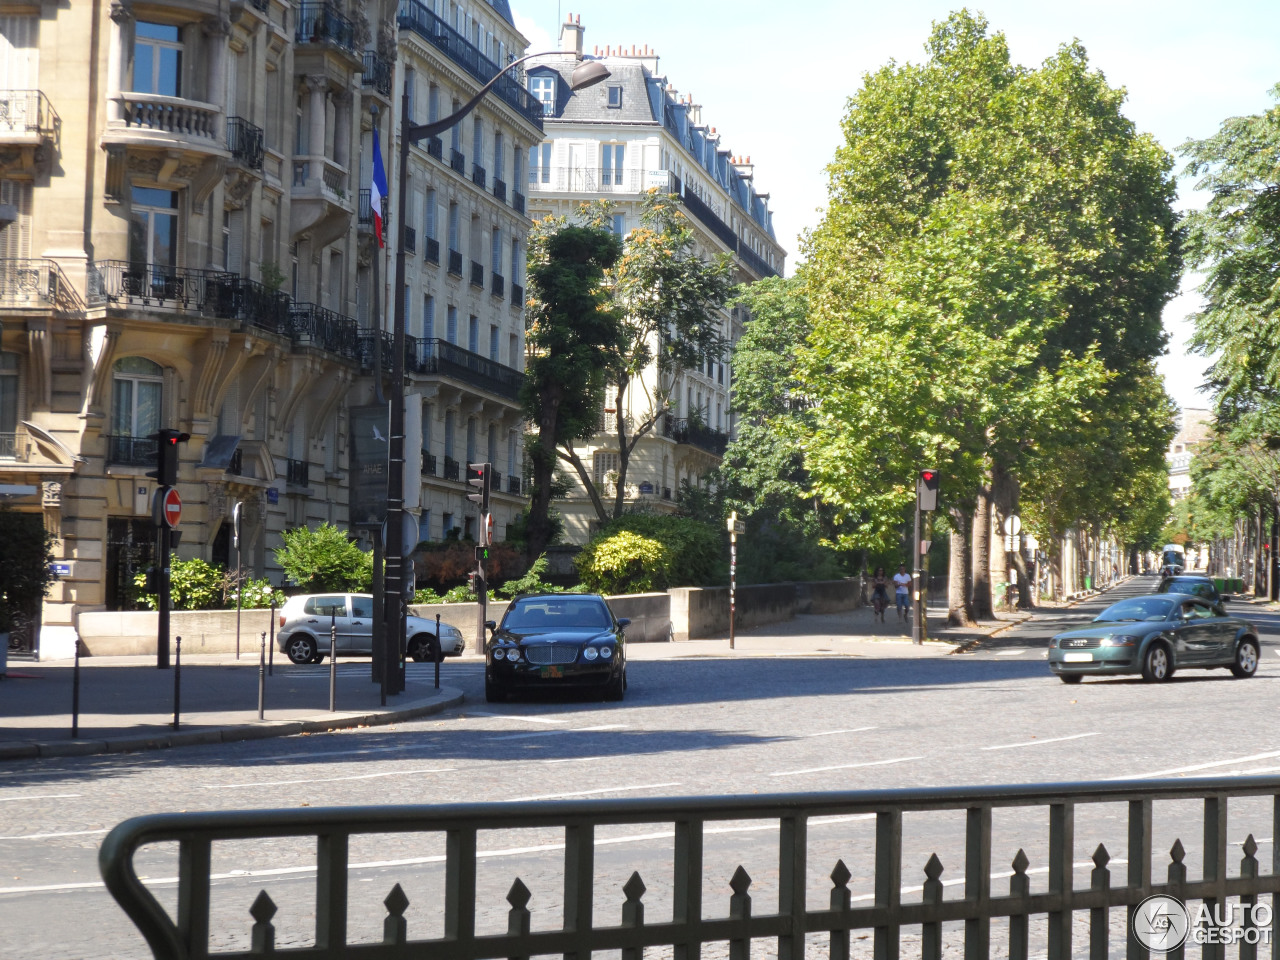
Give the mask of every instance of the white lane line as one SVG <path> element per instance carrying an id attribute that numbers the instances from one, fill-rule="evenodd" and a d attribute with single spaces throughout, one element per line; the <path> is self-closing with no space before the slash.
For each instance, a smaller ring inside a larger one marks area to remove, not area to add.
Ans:
<path id="1" fill-rule="evenodd" d="M 980 749 L 987 751 L 1008 749 L 1075 740 L 1101 735 L 1098 731 L 1053 738 L 1036 739 L 1029 741 L 983 747 Z"/>
<path id="2" fill-rule="evenodd" d="M 770 777 L 780 777 L 800 775 L 814 773 L 894 764 L 924 759 L 923 755 L 849 764 L 826 766 L 771 773 Z"/>
<path id="3" fill-rule="evenodd" d="M 1277 656 L 1280 656 L 1280 648 L 1276 648 L 1273 652 L 1275 652 Z"/>
<path id="4" fill-rule="evenodd" d="M 23 835 L 0 836 L 0 841 L 15 840 L 31 840 L 77 836 L 94 835 L 104 834 L 108 831 L 106 827 L 100 829 L 79 831 L 61 832 L 42 833 Z"/>
<path id="5" fill-rule="evenodd" d="M 1029 649 L 1023 648 L 1014 649 L 999 651 L 995 655 L 999 657 L 1006 657 L 1019 656 L 1031 652 Z"/>
<path id="6" fill-rule="evenodd" d="M 852 728 L 804 734 L 799 734 L 788 736 L 782 736 L 765 738 L 762 742 L 770 742 L 789 741 L 799 739 L 806 739 L 823 737 L 876 730 L 877 726 L 865 726 L 867 727 Z"/>
<path id="7" fill-rule="evenodd" d="M 534 723 L 549 724 L 563 724 L 571 722 L 571 718 L 563 719 L 534 716 L 510 715 L 482 712 L 470 712 L 467 716 Z"/>
<path id="8" fill-rule="evenodd" d="M 1208 762 L 1177 768 L 1173 768 L 1140 775 L 1125 775 L 1109 778 L 1111 780 L 1136 779 L 1149 779 L 1187 773 L 1239 764 L 1243 764 L 1280 757 L 1280 750 L 1252 755 Z"/>
<path id="9" fill-rule="evenodd" d="M 557 793 L 516 798 L 506 801 L 511 803 L 570 798 L 612 793 L 681 786 L 679 782 L 660 783 L 603 788 L 581 791 Z"/>
<path id="10" fill-rule="evenodd" d="M 76 793 L 69 793 L 67 794 L 37 795 L 29 795 L 14 797 L 8 797 L 0 798 L 0 802 L 9 802 L 31 800 L 58 799 L 78 798 L 83 795 Z"/>
<path id="11" fill-rule="evenodd" d="M 575 733 L 600 732 L 626 729 L 626 725 L 620 724 L 610 724 L 597 726 L 574 728 L 570 730 L 554 730 L 489 737 L 488 741 L 501 741 L 555 736 L 559 736 L 569 733 Z"/>
<path id="12" fill-rule="evenodd" d="M 340 777 L 282 780 L 220 784 L 205 784 L 205 789 L 215 790 L 226 789 L 240 789 L 273 786 L 300 785 L 368 780 L 397 776 L 406 776 L 423 774 L 453 772 L 457 768 L 427 768 L 411 770 L 384 772 Z"/>

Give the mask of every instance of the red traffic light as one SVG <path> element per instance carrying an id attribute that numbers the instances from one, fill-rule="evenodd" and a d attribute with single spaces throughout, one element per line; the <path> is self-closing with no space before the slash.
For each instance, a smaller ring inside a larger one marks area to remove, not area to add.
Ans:
<path id="1" fill-rule="evenodd" d="M 921 472 L 921 477 L 927 484 L 933 481 L 936 475 L 937 474 L 933 471 L 926 470 Z"/>

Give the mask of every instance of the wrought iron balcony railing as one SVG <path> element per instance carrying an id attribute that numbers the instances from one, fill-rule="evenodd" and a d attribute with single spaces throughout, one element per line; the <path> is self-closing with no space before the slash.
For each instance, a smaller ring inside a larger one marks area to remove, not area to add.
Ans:
<path id="1" fill-rule="evenodd" d="M 505 202 L 507 197 L 507 186 L 505 182 L 499 179 L 495 178 L 493 182 L 493 194 L 496 199 Z"/>
<path id="2" fill-rule="evenodd" d="M 435 477 L 437 474 L 438 465 L 436 456 L 424 450 L 422 453 L 422 471 L 425 476 Z"/>
<path id="3" fill-rule="evenodd" d="M 159 444 L 155 439 L 122 435 L 108 435 L 103 438 L 106 442 L 106 463 L 133 466 L 155 466 Z"/>
<path id="4" fill-rule="evenodd" d="M 505 279 L 499 274 L 495 273 L 491 275 L 491 295 L 502 298 L 505 294 Z"/>
<path id="5" fill-rule="evenodd" d="M 460 463 L 447 455 L 444 459 L 443 479 L 457 481 L 460 479 Z"/>
<path id="6" fill-rule="evenodd" d="M 461 252 L 456 250 L 448 250 L 448 273 L 460 277 L 463 275 L 463 258 Z"/>
<path id="7" fill-rule="evenodd" d="M 470 265 L 470 282 L 472 285 L 482 289 L 484 286 L 484 269 L 482 264 L 473 260 Z"/>
<path id="8" fill-rule="evenodd" d="M 443 161 L 443 141 L 438 137 L 432 137 L 427 140 L 427 146 L 426 148 L 428 155 L 438 160 Z"/>
<path id="9" fill-rule="evenodd" d="M 438 240 L 433 238 L 426 238 L 424 245 L 424 260 L 438 265 L 440 261 L 440 245 Z"/>
<path id="10" fill-rule="evenodd" d="M 363 371 L 370 371 L 374 370 L 377 349 L 379 341 L 381 342 L 381 364 L 384 371 L 390 371 L 394 345 L 394 340 L 390 332 L 384 331 L 376 333 L 369 329 L 365 329 L 360 331 L 357 337 L 359 363 Z"/>
<path id="11" fill-rule="evenodd" d="M 508 493 L 516 495 L 520 495 L 522 492 L 522 483 L 520 477 L 512 475 L 508 477 Z"/>
<path id="12" fill-rule="evenodd" d="M 482 189 L 485 189 L 487 180 L 487 172 L 485 168 L 476 163 L 473 163 L 471 177 L 473 182 Z"/>
<path id="13" fill-rule="evenodd" d="M 287 295 L 236 274 L 217 271 L 192 270 L 164 265 L 116 261 L 102 261 L 94 264 L 106 304 L 125 304 L 150 308 L 170 309 L 243 322 L 285 336 L 291 335 L 290 314 L 292 301 Z"/>
<path id="14" fill-rule="evenodd" d="M 736 234 L 707 203 L 690 190 L 685 192 L 681 198 L 686 210 L 732 250 L 736 251 L 738 247 L 738 239 Z"/>
<path id="15" fill-rule="evenodd" d="M 74 310 L 78 305 L 78 298 L 55 261 L 44 259 L 13 259 L 0 259 L 0 308 L 52 308 L 58 310 Z"/>
<path id="16" fill-rule="evenodd" d="M 501 492 L 502 488 L 502 479 L 503 475 L 500 471 L 494 470 L 492 473 L 492 477 L 491 481 L 492 485 L 492 491 Z"/>
<path id="17" fill-rule="evenodd" d="M 762 277 L 778 276 L 777 271 L 764 259 L 743 242 L 739 241 L 737 247 L 737 254 L 747 267 Z"/>
<path id="18" fill-rule="evenodd" d="M 515 307 L 524 307 L 524 288 L 521 284 L 512 283 L 511 288 L 511 305 Z"/>
<path id="19" fill-rule="evenodd" d="M 691 445 L 717 456 L 723 456 L 728 446 L 728 435 L 694 420 L 686 418 L 676 418 L 666 414 L 663 418 L 663 436 L 673 439 L 678 443 Z"/>
<path id="20" fill-rule="evenodd" d="M 227 146 L 233 157 L 247 168 L 253 170 L 263 169 L 264 151 L 264 132 L 261 128 L 240 117 L 232 117 L 227 120 Z"/>
<path id="21" fill-rule="evenodd" d="M 450 167 L 455 171 L 464 176 L 466 175 L 466 162 L 465 155 L 461 152 L 455 149 L 451 149 L 450 154 Z"/>
<path id="22" fill-rule="evenodd" d="M 23 462 L 29 460 L 29 446 L 25 441 L 25 435 L 17 432 L 0 432 L 0 460 Z"/>
<path id="23" fill-rule="evenodd" d="M 384 97 L 390 98 L 393 79 L 393 63 L 372 50 L 366 50 L 363 55 L 362 78 L 362 86 L 373 89 Z"/>
<path id="24" fill-rule="evenodd" d="M 312 303 L 295 303 L 290 310 L 289 322 L 291 335 L 295 341 L 306 342 L 352 360 L 359 360 L 358 324 L 355 319 Z"/>
<path id="25" fill-rule="evenodd" d="M 309 486 L 309 461 L 305 460 L 287 459 L 286 482 L 291 485 L 303 487 Z"/>
<path id="26" fill-rule="evenodd" d="M 411 254 L 416 253 L 416 228 L 406 226 L 404 230 L 404 244 L 406 252 Z"/>
<path id="27" fill-rule="evenodd" d="M 517 190 L 513 192 L 513 200 L 512 205 L 516 212 L 523 215 L 526 210 L 526 199 L 524 194 Z"/>
<path id="28" fill-rule="evenodd" d="M 708 944 L 734 960 L 755 956 L 802 957 L 819 944 L 832 960 L 856 956 L 899 957 L 904 936 L 919 941 L 923 960 L 949 955 L 1066 958 L 1147 957 L 1149 950 L 1134 934 L 1149 897 L 1176 898 L 1184 940 L 1194 917 L 1205 957 L 1226 957 L 1223 943 L 1239 943 L 1242 957 L 1256 957 L 1274 929 L 1274 908 L 1267 898 L 1280 890 L 1280 857 L 1259 858 L 1259 844 L 1280 820 L 1280 778 L 1256 776 L 655 799 L 569 800 L 151 814 L 124 821 L 104 838 L 98 859 L 105 886 L 143 936 L 155 958 L 245 960 L 258 956 L 378 960 L 441 955 L 450 960 L 615 953 L 637 960 L 647 951 L 697 958 Z M 411 901 L 398 882 L 382 900 L 388 914 L 352 932 L 348 926 L 357 880 L 384 876 L 387 866 L 360 863 L 355 852 L 374 849 L 373 860 L 399 837 L 411 838 L 414 850 L 442 850 L 446 895 Z M 661 915 L 646 916 L 646 881 L 633 870 L 608 918 L 598 907 L 606 893 L 605 845 L 639 829 L 650 832 L 644 856 L 663 865 Z M 486 856 L 485 841 L 516 828 L 539 832 L 541 846 L 524 852 L 520 868 L 545 879 L 530 886 L 513 878 L 505 931 L 485 908 L 497 860 Z M 729 873 L 715 835 L 744 824 L 768 838 L 768 891 L 752 896 L 753 879 L 741 864 L 725 879 L 731 893 L 718 908 L 704 901 L 718 867 Z M 255 848 L 262 871 L 239 889 L 252 942 L 227 947 L 224 888 L 212 885 L 215 866 Z M 276 943 L 276 900 L 314 908 L 316 945 L 300 943 L 293 915 L 287 942 Z M 162 892 L 167 908 L 138 874 L 176 847 L 177 889 Z M 565 904 L 562 922 L 533 924 L 529 904 Z M 288 876 L 272 876 L 273 850 L 299 851 Z M 960 859 L 945 865 L 936 850 L 939 836 Z M 1158 852 L 1152 836 L 1174 841 L 1168 853 Z M 853 869 L 832 851 L 856 851 Z M 367 938 L 381 918 L 382 941 Z"/>
<path id="29" fill-rule="evenodd" d="M 12 137 L 35 138 L 39 140 L 58 140 L 60 128 L 60 119 L 45 94 L 39 90 L 0 90 L 0 142 Z"/>
<path id="30" fill-rule="evenodd" d="M 354 23 L 343 14 L 337 5 L 329 2 L 304 2 L 299 5 L 297 16 L 297 28 L 295 39 L 298 44 L 329 44 L 356 53 Z"/>
<path id="31" fill-rule="evenodd" d="M 511 400 L 517 400 L 525 377 L 522 372 L 444 340 L 427 338 L 408 338 L 406 364 L 409 369 L 420 374 L 444 376 Z"/>
<path id="32" fill-rule="evenodd" d="M 398 26 L 411 30 L 436 47 L 483 85 L 504 69 L 483 55 L 481 51 L 419 0 L 400 0 L 398 11 Z M 543 113 L 542 104 L 527 91 L 514 76 L 507 74 L 500 79 L 494 89 L 495 94 L 520 115 L 541 130 Z"/>

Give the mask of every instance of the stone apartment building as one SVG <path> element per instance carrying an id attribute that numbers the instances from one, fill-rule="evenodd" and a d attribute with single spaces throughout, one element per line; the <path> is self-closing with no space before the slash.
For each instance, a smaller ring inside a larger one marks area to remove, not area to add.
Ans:
<path id="1" fill-rule="evenodd" d="M 368 202 L 373 124 L 379 127 L 394 211 L 400 88 L 407 76 L 416 121 L 468 98 L 524 45 L 504 0 L 297 2 L 274 0 L 70 3 L 34 0 L 0 12 L 0 278 L 0 498 L 54 533 L 56 580 L 42 609 L 43 628 L 18 639 L 28 651 L 51 657 L 69 652 L 79 612 L 131 608 L 134 576 L 151 563 L 155 540 L 151 511 L 156 429 L 169 426 L 191 434 L 181 451 L 178 488 L 184 503 L 178 556 L 234 564 L 229 521 L 234 504 L 243 503 L 245 571 L 279 577 L 271 553 L 284 529 L 327 521 L 346 527 L 349 519 L 349 410 L 372 401 L 379 326 L 389 331 L 393 243 L 377 247 Z M 506 477 L 495 507 L 498 537 L 522 506 L 516 466 L 522 455 L 516 397 L 522 375 L 523 155 L 541 137 L 539 107 L 516 82 L 499 88 L 447 146 L 423 143 L 410 160 L 408 316 L 411 450 L 421 435 L 421 471 L 412 475 L 424 540 L 475 527 L 465 511 L 464 461 L 491 459 Z M 382 334 L 382 363 L 389 369 L 389 334 Z"/>
<path id="2" fill-rule="evenodd" d="M 612 73 L 605 82 L 574 94 L 568 79 L 584 52 L 584 27 L 572 14 L 561 28 L 559 54 L 534 60 L 528 68 L 528 89 L 543 103 L 545 137 L 529 154 L 527 179 L 531 217 L 572 214 L 584 200 L 606 199 L 613 204 L 613 228 L 623 238 L 637 225 L 644 196 L 652 189 L 678 194 L 705 256 L 731 252 L 738 283 L 782 274 L 786 255 L 774 236 L 768 195 L 755 190 L 753 165 L 724 146 L 721 134 L 704 122 L 700 106 L 678 92 L 659 71 L 659 56 L 648 49 L 597 48 L 593 53 Z M 678 371 L 669 382 L 660 382 L 656 362 L 628 392 L 623 414 L 640 423 L 658 411 L 653 398 L 671 398 L 654 431 L 642 438 L 633 453 L 627 480 L 627 500 L 663 512 L 673 512 L 682 481 L 697 485 L 708 470 L 719 463 L 734 427 L 730 403 L 732 378 L 727 356 L 697 369 Z M 597 487 L 614 495 L 609 477 L 618 467 L 616 435 L 603 431 L 588 444 L 583 459 L 591 465 Z M 585 489 L 579 482 L 560 506 L 569 540 L 588 540 L 596 516 Z M 737 341 L 745 320 L 736 310 L 720 316 L 721 333 L 730 344 Z M 616 399 L 606 399 L 601 426 L 614 419 Z"/>

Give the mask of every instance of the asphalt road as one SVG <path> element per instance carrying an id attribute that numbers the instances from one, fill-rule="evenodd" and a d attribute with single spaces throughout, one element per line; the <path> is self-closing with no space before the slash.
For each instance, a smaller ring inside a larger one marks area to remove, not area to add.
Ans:
<path id="1" fill-rule="evenodd" d="M 1273 721 L 1280 684 L 1280 617 L 1244 603 L 1234 608 L 1261 626 L 1265 658 L 1257 678 L 1239 682 L 1224 671 L 1182 673 L 1158 687 L 1127 678 L 1064 686 L 1049 674 L 1042 652 L 1050 634 L 1093 616 L 1103 600 L 1066 611 L 1049 611 L 963 655 L 926 659 L 873 659 L 845 656 L 631 661 L 628 698 L 617 704 L 543 697 L 495 706 L 484 704 L 480 663 L 447 663 L 447 682 L 466 691 L 465 708 L 418 723 L 296 738 L 135 754 L 0 765 L 0 951 L 7 960 L 148 957 L 144 943 L 98 882 L 96 850 L 106 830 L 129 816 L 149 812 L 338 805 L 733 794 L 1280 772 L 1280 736 Z M 313 925 L 314 873 L 287 871 L 312 862 L 312 850 L 282 841 L 221 847 L 214 863 L 214 947 L 247 944 L 250 902 L 266 886 L 281 908 L 276 920 L 280 946 L 308 943 Z M 438 935 L 443 876 L 435 862 L 387 865 L 386 860 L 428 860 L 444 846 L 437 838 L 396 836 L 352 845 L 351 936 L 379 938 L 383 896 L 397 880 L 410 896 L 411 935 Z M 534 930 L 559 922 L 562 867 L 555 834 L 527 829 L 488 836 L 480 842 L 479 917 L 482 932 L 505 930 L 505 893 L 517 875 L 533 890 Z M 670 917 L 670 838 L 631 828 L 613 831 L 597 856 L 597 916 L 615 918 L 623 898 L 618 888 L 636 868 L 645 878 L 650 919 Z M 730 824 L 706 838 L 706 915 L 727 914 L 729 876 L 740 862 L 752 874 L 757 913 L 776 906 L 776 830 L 760 824 Z M 854 896 L 871 892 L 871 822 L 846 821 L 810 829 L 810 902 L 825 902 L 825 875 L 840 856 L 854 873 Z M 903 885 L 918 885 L 927 856 L 936 850 L 953 879 L 963 874 L 963 816 L 906 818 Z M 1048 823 L 1015 813 L 997 818 L 992 869 L 1002 869 L 1021 845 L 1031 857 L 1034 889 L 1044 885 Z M 1082 865 L 1100 841 L 1119 859 L 1125 854 L 1123 809 L 1081 809 L 1076 828 L 1076 856 Z M 1199 809 L 1170 803 L 1156 808 L 1157 875 L 1164 873 L 1160 852 L 1185 837 L 1191 873 L 1198 874 Z M 1230 812 L 1230 839 L 1238 844 L 1252 831 L 1263 863 L 1271 862 L 1271 810 L 1244 802 Z M 174 901 L 175 852 L 145 853 L 140 865 L 164 904 Z M 1149 590 L 1154 581 L 1137 579 L 1106 598 Z"/>

